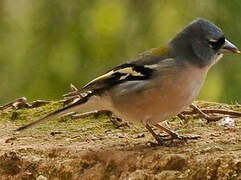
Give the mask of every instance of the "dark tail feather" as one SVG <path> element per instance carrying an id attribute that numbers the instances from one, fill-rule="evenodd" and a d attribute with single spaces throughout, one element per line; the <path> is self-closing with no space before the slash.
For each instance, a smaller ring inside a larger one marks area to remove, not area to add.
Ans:
<path id="1" fill-rule="evenodd" d="M 74 103 L 70 105 L 56 111 L 52 113 L 51 113 L 44 117 L 32 122 L 17 129 L 14 131 L 21 131 L 25 129 L 29 128 L 39 123 L 50 120 L 56 118 L 61 117 L 61 116 L 66 114 L 70 112 L 73 112 L 77 107 L 78 109 L 78 106 L 83 104 L 87 102 L 88 100 L 92 95 L 93 94 L 90 94 L 86 96 Z"/>

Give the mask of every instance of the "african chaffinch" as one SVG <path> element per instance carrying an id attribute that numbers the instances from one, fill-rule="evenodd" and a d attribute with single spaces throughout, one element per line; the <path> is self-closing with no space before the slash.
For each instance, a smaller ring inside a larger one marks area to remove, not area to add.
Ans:
<path id="1" fill-rule="evenodd" d="M 181 139 L 186 138 L 158 124 L 159 123 L 183 111 L 185 107 L 191 104 L 198 95 L 201 89 L 208 71 L 213 64 L 215 64 L 226 52 L 239 53 L 241 52 L 225 38 L 221 29 L 207 20 L 203 19 L 197 19 L 189 24 L 168 43 L 167 47 L 161 48 L 155 48 L 145 52 L 135 59 L 120 65 L 93 80 L 83 87 L 79 92 L 83 98 L 68 106 L 54 112 L 40 119 L 17 129 L 19 131 L 32 126 L 40 122 L 45 121 L 62 116 L 70 112 L 100 110 L 107 110 L 111 111 L 118 116 L 128 121 L 143 123 L 160 145 L 165 143 L 162 138 L 153 131 L 151 126 L 155 126 L 162 129 L 174 138 Z"/>

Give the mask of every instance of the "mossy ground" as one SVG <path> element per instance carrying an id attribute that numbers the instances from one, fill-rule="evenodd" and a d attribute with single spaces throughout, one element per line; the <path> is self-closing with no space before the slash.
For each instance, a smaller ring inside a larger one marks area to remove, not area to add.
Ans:
<path id="1" fill-rule="evenodd" d="M 181 134 L 196 134 L 201 135 L 202 139 L 188 141 L 188 144 L 180 144 L 176 147 L 151 147 L 149 141 L 154 142 L 153 138 L 142 125 L 129 123 L 129 127 L 125 126 L 124 127 L 116 128 L 106 115 L 74 120 L 69 117 L 61 118 L 46 122 L 18 134 L 14 134 L 13 130 L 22 125 L 32 121 L 40 117 L 61 107 L 60 103 L 53 102 L 47 105 L 31 109 L 9 110 L 0 111 L 0 179 L 35 179 L 39 178 L 58 179 L 148 179 L 241 179 L 241 118 L 235 118 L 235 127 L 226 127 L 218 126 L 216 122 L 208 123 L 197 115 L 187 117 L 187 120 L 183 121 L 175 117 L 166 123 L 173 130 Z M 230 105 L 221 105 L 214 103 L 201 103 L 200 106 L 221 108 L 223 107 L 241 112 L 240 106 Z"/>

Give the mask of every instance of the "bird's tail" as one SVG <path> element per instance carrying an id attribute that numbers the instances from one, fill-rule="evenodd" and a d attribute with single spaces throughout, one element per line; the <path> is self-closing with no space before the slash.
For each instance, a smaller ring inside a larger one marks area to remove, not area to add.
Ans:
<path id="1" fill-rule="evenodd" d="M 81 106 L 87 102 L 92 95 L 93 94 L 90 94 L 82 98 L 76 102 L 70 105 L 56 111 L 52 113 L 51 113 L 44 117 L 32 122 L 17 129 L 14 131 L 21 131 L 25 129 L 29 128 L 39 123 L 46 121 L 63 116 L 64 115 L 71 112 L 74 112 L 80 109 L 80 105 Z"/>

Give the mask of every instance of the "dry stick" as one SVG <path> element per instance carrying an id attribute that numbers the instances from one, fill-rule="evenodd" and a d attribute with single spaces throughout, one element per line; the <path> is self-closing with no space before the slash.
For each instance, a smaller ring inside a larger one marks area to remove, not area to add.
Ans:
<path id="1" fill-rule="evenodd" d="M 104 110 L 100 110 L 102 111 L 94 110 L 96 111 L 92 111 L 80 114 L 72 115 L 71 119 L 72 118 L 73 119 L 78 119 L 85 118 L 91 116 L 97 116 L 101 114 L 108 114 L 106 115 L 110 114 L 110 111 Z"/>
<path id="2" fill-rule="evenodd" d="M 93 111 L 87 112 L 80 114 L 76 114 L 71 116 L 71 119 L 80 119 L 85 118 L 91 116 L 98 116 L 103 114 L 107 115 L 110 119 L 110 120 L 116 128 L 125 127 L 130 127 L 127 122 L 121 123 L 122 121 L 123 120 L 117 117 L 113 116 L 112 112 L 107 110 L 95 110 Z"/>
<path id="3" fill-rule="evenodd" d="M 71 91 L 73 92 L 78 91 L 78 88 L 71 83 L 70 86 Z"/>
<path id="4" fill-rule="evenodd" d="M 64 104 L 64 105 L 68 104 L 72 102 L 76 102 L 74 101 L 78 100 L 83 97 L 83 96 L 78 89 L 78 88 L 71 83 L 70 86 L 70 92 L 66 94 L 62 95 L 65 99 L 64 100 L 60 100 L 59 102 Z"/>
<path id="5" fill-rule="evenodd" d="M 17 107 L 16 108 L 22 105 L 26 105 L 27 107 L 31 106 L 28 102 L 27 104 L 27 99 L 24 97 L 20 97 L 22 98 L 18 98 L 5 104 L 2 106 L 0 106 L 0 110 L 3 110 L 13 106 L 13 107 Z"/>
<path id="6" fill-rule="evenodd" d="M 38 100 L 34 101 L 31 103 L 27 102 L 27 99 L 24 97 L 20 97 L 22 98 L 18 98 L 10 102 L 9 102 L 2 106 L 0 106 L 0 110 L 3 110 L 11 107 L 15 109 L 28 108 L 33 108 L 48 104 L 49 103 L 51 102 L 43 100 Z"/>
<path id="7" fill-rule="evenodd" d="M 210 114 L 208 113 L 212 114 L 215 113 L 220 114 L 229 115 L 237 117 L 241 117 L 241 112 L 234 111 L 230 110 L 226 110 L 214 109 L 200 109 L 203 113 L 207 113 Z M 182 113 L 182 114 L 189 115 L 194 114 L 193 110 L 184 110 Z"/>
<path id="8" fill-rule="evenodd" d="M 185 117 L 182 112 L 177 115 L 181 120 L 185 120 Z"/>
<path id="9" fill-rule="evenodd" d="M 198 105 L 202 105 L 200 106 L 205 105 L 211 105 L 215 106 L 213 105 L 228 107 L 232 106 L 241 107 L 241 104 L 236 103 L 231 105 L 226 104 L 222 103 L 214 102 L 200 101 L 199 100 Z"/>
<path id="10" fill-rule="evenodd" d="M 189 115 L 196 113 L 200 114 L 201 116 L 202 117 L 206 119 L 207 121 L 208 122 L 221 120 L 219 119 L 223 118 L 219 116 L 217 117 L 211 117 L 205 113 L 217 113 L 221 114 L 230 115 L 236 117 L 241 117 L 241 113 L 239 112 L 229 110 L 225 110 L 211 109 L 200 109 L 196 106 L 193 104 L 191 104 L 190 107 L 194 109 L 191 111 L 187 111 L 187 110 L 182 112 L 182 114 L 191 114 Z"/>
<path id="11" fill-rule="evenodd" d="M 199 115 L 208 121 L 207 122 L 220 120 L 222 118 L 218 117 L 211 117 L 198 108 L 196 105 L 192 104 L 191 103 L 190 107 L 193 108 L 194 112 L 199 113 L 197 114 L 201 114 Z"/>
<path id="12" fill-rule="evenodd" d="M 67 97 L 74 98 L 76 96 L 80 96 L 80 94 L 78 88 L 71 83 L 70 86 L 70 92 L 66 94 L 63 95 L 63 97 Z"/>
<path id="13" fill-rule="evenodd" d="M 241 117 L 241 112 L 234 111 L 230 110 L 226 110 L 212 109 L 202 109 L 203 112 L 208 113 L 217 113 L 221 114 L 230 115 L 234 116 Z"/>
<path id="14" fill-rule="evenodd" d="M 42 106 L 50 103 L 50 101 L 42 100 L 38 100 L 34 101 L 28 104 L 30 105 L 29 108 L 34 108 Z"/>

